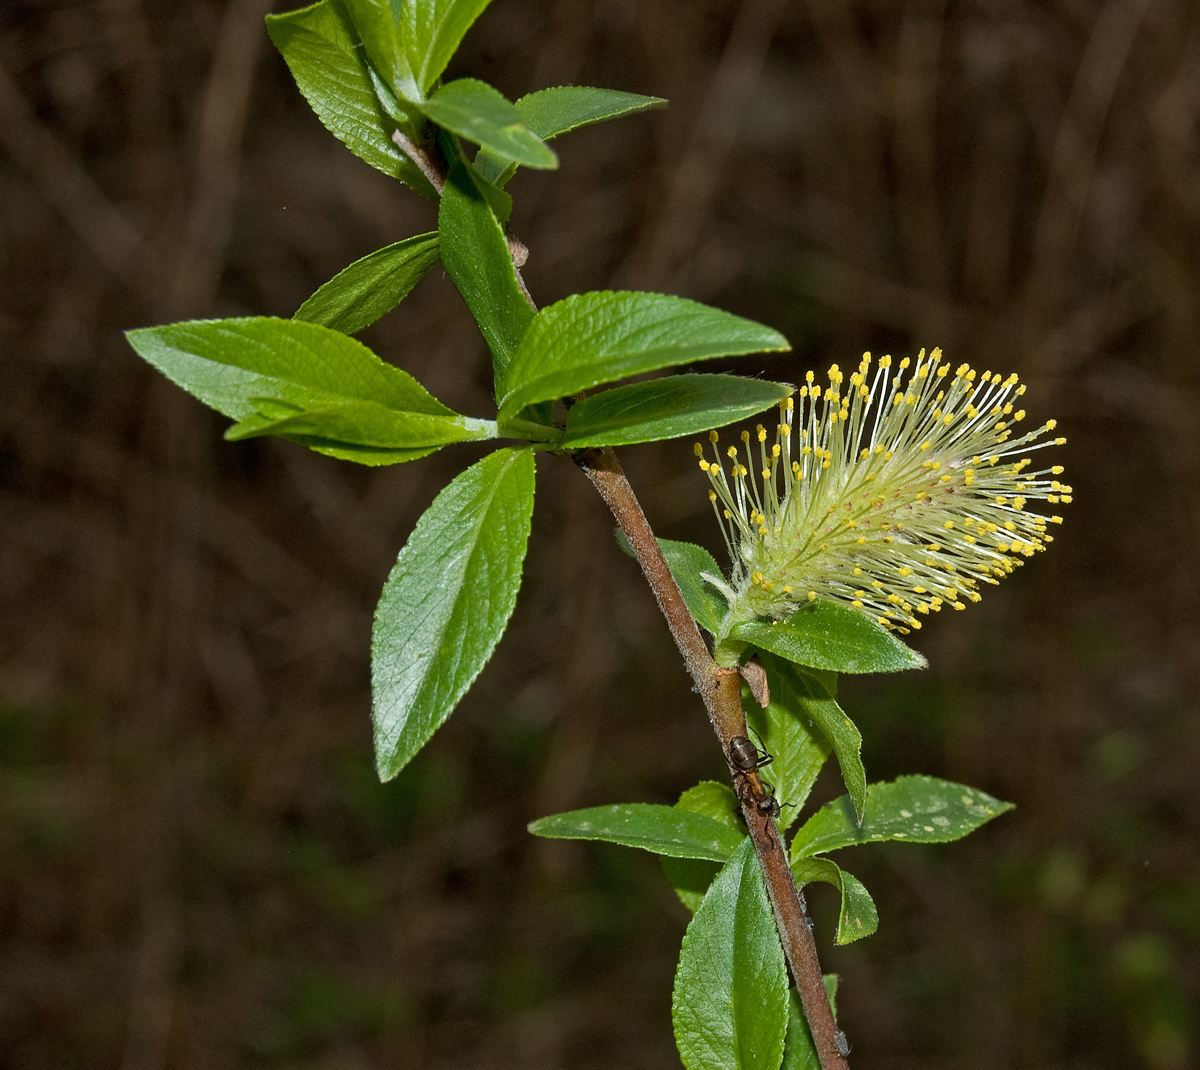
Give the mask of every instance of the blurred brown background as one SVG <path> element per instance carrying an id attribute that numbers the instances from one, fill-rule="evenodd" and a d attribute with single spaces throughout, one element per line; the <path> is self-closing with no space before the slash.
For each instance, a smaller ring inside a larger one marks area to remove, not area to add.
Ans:
<path id="1" fill-rule="evenodd" d="M 176 318 L 292 312 L 321 281 L 375 247 L 434 226 L 434 208 L 352 157 L 311 115 L 261 28 L 269 0 L 5 0 L 0 17 L 0 1065 L 7 1069 L 675 1067 L 669 992 L 685 917 L 650 856 L 606 846 L 534 842 L 524 824 L 553 810 L 626 800 L 667 802 L 723 764 L 665 630 L 599 502 L 570 463 L 543 457 L 530 560 L 512 629 L 454 718 L 398 780 L 380 787 L 371 768 L 367 651 L 372 607 L 395 554 L 423 507 L 475 455 L 455 449 L 398 469 L 361 470 L 270 439 L 225 444 L 222 420 L 138 363 L 119 332 Z M 913 0 L 497 0 L 469 35 L 450 73 L 482 76 L 511 97 L 549 84 L 595 84 L 670 97 L 670 109 L 563 137 L 559 172 L 517 177 L 514 229 L 533 251 L 525 277 L 542 305 L 577 290 L 633 286 L 689 295 L 765 321 L 789 334 L 795 353 L 735 367 L 793 381 L 808 368 L 940 344 L 951 359 L 1022 374 L 1032 419 L 1059 418 L 1075 500 L 1053 548 L 964 614 L 943 614 L 915 638 L 933 668 L 901 678 L 845 680 L 842 703 L 863 729 L 872 779 L 920 771 L 971 783 L 1019 804 L 1016 813 L 947 848 L 866 847 L 840 858 L 877 897 L 880 934 L 850 948 L 831 948 L 833 893 L 812 893 L 826 968 L 843 974 L 841 1013 L 858 1070 L 1194 1067 L 1200 943 L 1197 673 L 1200 656 L 1198 317 L 1200 290 L 1200 8 L 1187 0 Z M 364 339 L 462 412 L 488 416 L 488 357 L 452 285 L 438 269 Z M 625 463 L 659 534 L 720 547 L 688 442 L 626 449 Z M 817 801 L 840 792 L 829 773 Z"/>

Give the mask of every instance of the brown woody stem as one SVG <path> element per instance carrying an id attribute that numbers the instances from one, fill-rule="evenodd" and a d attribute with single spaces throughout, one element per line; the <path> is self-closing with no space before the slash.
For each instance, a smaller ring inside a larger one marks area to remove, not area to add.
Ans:
<path id="1" fill-rule="evenodd" d="M 426 147 L 416 144 L 398 129 L 392 132 L 392 140 L 418 168 L 440 197 L 445 185 L 446 177 L 444 164 L 433 146 Z"/>

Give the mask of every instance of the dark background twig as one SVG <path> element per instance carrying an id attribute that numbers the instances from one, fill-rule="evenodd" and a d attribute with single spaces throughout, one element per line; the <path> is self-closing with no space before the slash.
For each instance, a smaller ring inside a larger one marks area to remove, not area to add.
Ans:
<path id="1" fill-rule="evenodd" d="M 434 224 L 434 209 L 359 162 L 321 130 L 263 35 L 259 0 L 15 0 L 0 11 L 0 1065 L 28 1068 L 675 1066 L 668 995 L 684 917 L 649 857 L 609 847 L 533 841 L 523 824 L 544 812 L 630 799 L 665 802 L 724 764 L 668 636 L 634 566 L 611 542 L 606 511 L 572 465 L 543 461 L 530 564 L 512 630 L 455 717 L 407 772 L 381 789 L 371 772 L 366 662 L 371 610 L 394 554 L 422 508 L 472 454 L 453 449 L 404 467 L 369 472 L 272 441 L 222 442 L 222 421 L 137 362 L 118 332 L 176 317 L 291 313 L 317 285 L 360 254 Z M 542 306 L 572 291 L 632 284 L 705 299 L 783 329 L 796 353 L 730 367 L 787 379 L 860 354 L 941 345 L 951 359 L 1022 374 L 1032 418 L 1059 417 L 1075 499 L 1054 547 L 963 614 L 943 614 L 915 638 L 933 668 L 901 678 L 843 682 L 843 702 L 862 727 L 872 779 L 922 771 L 971 783 L 1019 804 L 1015 814 L 948 848 L 863 848 L 842 858 L 880 902 L 880 934 L 843 950 L 830 947 L 834 904 L 826 888 L 809 895 L 825 966 L 846 975 L 839 1006 L 858 1070 L 1182 1068 L 1192 1064 L 1200 966 L 1197 763 L 1200 296 L 1200 12 L 1185 0 L 772 3 L 768 0 L 496 0 L 451 71 L 484 77 L 509 95 L 571 81 L 667 96 L 671 109 L 563 138 L 559 173 L 519 175 L 514 226 L 532 252 L 523 274 Z M 364 338 L 461 411 L 487 416 L 490 360 L 450 282 L 438 270 Z M 623 450 L 621 459 L 658 533 L 720 546 L 687 443 Z"/>

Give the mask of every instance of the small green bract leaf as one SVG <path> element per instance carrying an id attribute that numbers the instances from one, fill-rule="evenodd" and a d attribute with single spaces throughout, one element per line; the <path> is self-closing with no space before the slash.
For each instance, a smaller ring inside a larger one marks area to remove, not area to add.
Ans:
<path id="1" fill-rule="evenodd" d="M 798 994 L 793 987 L 789 992 L 789 1013 L 785 1044 L 785 1053 L 780 1070 L 821 1070 L 819 1058 L 803 1010 Z"/>
<path id="2" fill-rule="evenodd" d="M 338 332 L 302 321 L 256 317 L 223 320 L 193 321 L 127 332 L 128 340 L 138 354 L 199 400 L 238 422 L 227 436 L 235 439 L 270 433 L 294 439 L 320 452 L 369 464 L 398 463 L 450 443 L 496 437 L 495 424 L 459 415 L 432 397 L 411 375 L 381 360 L 364 345 Z"/>
<path id="3" fill-rule="evenodd" d="M 451 167 L 439 210 L 439 229 L 443 264 L 471 311 L 492 353 L 495 381 L 498 389 L 505 376 L 509 362 L 534 314 L 521 292 L 504 233 L 472 171 L 464 161 L 456 160 Z"/>
<path id="4" fill-rule="evenodd" d="M 793 986 L 789 993 L 789 1015 L 784 1059 L 780 1070 L 821 1070 L 820 1060 L 815 1048 L 798 993 Z M 823 982 L 836 1022 L 836 996 L 838 984 L 838 974 L 824 974 Z"/>
<path id="5" fill-rule="evenodd" d="M 719 569 L 715 560 L 709 552 L 698 545 L 680 541 L 657 539 L 659 546 L 689 610 L 699 626 L 715 634 L 728 608 L 723 597 L 705 576 L 719 577 Z M 615 532 L 619 547 L 631 557 L 636 556 L 625 534 L 618 528 Z"/>
<path id="6" fill-rule="evenodd" d="M 829 859 L 807 857 L 798 860 L 792 864 L 792 873 L 798 885 L 818 881 L 831 884 L 838 889 L 841 899 L 836 938 L 838 944 L 847 944 L 872 934 L 878 929 L 878 914 L 872 898 L 863 885 L 852 875 L 844 871 Z"/>
<path id="7" fill-rule="evenodd" d="M 705 816 L 739 833 L 739 838 L 746 833 L 741 818 L 740 804 L 735 794 L 728 784 L 715 781 L 703 781 L 682 793 L 675 806 L 680 809 Z"/>
<path id="8" fill-rule="evenodd" d="M 798 698 L 801 709 L 811 723 L 821 731 L 831 745 L 857 815 L 861 819 L 866 803 L 866 774 L 861 758 L 861 733 L 834 700 L 800 694 Z"/>
<path id="9" fill-rule="evenodd" d="M 703 578 L 705 574 L 719 576 L 719 568 L 711 554 L 702 547 L 687 542 L 659 539 L 658 544 L 679 587 L 689 610 L 700 626 L 712 633 L 718 628 L 727 607 L 723 598 L 715 588 Z"/>
<path id="10" fill-rule="evenodd" d="M 755 621 L 740 623 L 731 629 L 730 636 L 776 654 L 799 665 L 845 673 L 891 672 L 927 666 L 926 659 L 860 611 L 825 599 L 818 599 L 800 607 L 785 619 L 777 622 Z"/>
<path id="11" fill-rule="evenodd" d="M 704 781 L 685 791 L 675 805 L 675 809 L 687 811 L 710 818 L 741 837 L 746 834 L 738 800 L 729 785 L 713 781 Z M 693 913 L 698 909 L 709 887 L 719 871 L 719 863 L 697 859 L 684 859 L 661 856 L 661 863 L 665 874 L 682 903 Z"/>
<path id="12" fill-rule="evenodd" d="M 673 1012 L 676 1040 L 686 1070 L 777 1070 L 781 1062 L 787 1019 L 788 983 L 783 954 L 752 842 L 747 838 L 710 887 L 684 936 L 674 987 Z"/>
<path id="13" fill-rule="evenodd" d="M 415 236 L 382 248 L 352 263 L 323 285 L 301 305 L 293 318 L 322 325 L 346 334 L 354 334 L 375 322 L 399 303 L 438 260 L 438 234 L 432 232 Z"/>
<path id="14" fill-rule="evenodd" d="M 639 848 L 675 858 L 726 861 L 739 846 L 744 835 L 711 818 L 676 807 L 646 804 L 621 804 L 592 808 L 549 816 L 529 824 L 530 833 L 549 838 L 598 840 Z"/>
<path id="15" fill-rule="evenodd" d="M 552 169 L 558 166 L 557 156 L 526 125 L 517 107 L 491 86 L 474 79 L 464 78 L 442 85 L 420 106 L 424 115 L 439 126 L 484 147 L 492 154 L 515 163 L 541 169 Z"/>
<path id="16" fill-rule="evenodd" d="M 573 405 L 567 413 L 562 449 L 575 449 L 656 441 L 697 433 L 745 419 L 773 406 L 793 392 L 792 386 L 728 375 L 681 374 L 611 389 Z"/>
<path id="17" fill-rule="evenodd" d="M 948 842 L 961 838 L 996 817 L 1012 809 L 1013 804 L 998 800 L 986 793 L 960 784 L 928 776 L 904 776 L 893 782 L 872 784 L 869 789 L 864 817 L 861 824 L 856 821 L 850 801 L 844 796 L 826 805 L 797 830 L 791 850 L 793 860 L 860 843 L 890 841 L 924 843 Z"/>
<path id="18" fill-rule="evenodd" d="M 325 126 L 357 156 L 384 173 L 397 178 L 425 197 L 436 199 L 436 193 L 422 173 L 392 142 L 391 134 L 398 124 L 382 110 L 354 25 L 340 0 L 323 0 L 304 9 L 266 17 L 269 36 L 286 61 L 299 89 Z M 413 122 L 408 123 L 410 134 L 414 129 Z"/>
<path id="19" fill-rule="evenodd" d="M 744 701 L 748 726 L 756 732 L 763 746 L 775 759 L 766 776 L 774 785 L 777 799 L 785 805 L 777 822 L 784 831 L 795 822 L 831 749 L 825 734 L 817 727 L 805 705 L 812 693 L 794 670 L 783 669 L 781 663 L 765 653 L 760 657 L 768 676 L 771 700 L 765 710 L 752 700 Z"/>
<path id="20" fill-rule="evenodd" d="M 500 411 L 501 422 L 533 403 L 557 399 L 609 382 L 641 373 L 702 360 L 790 348 L 782 335 L 760 324 L 681 298 L 643 292 L 595 292 L 573 295 L 544 309 L 528 328 L 509 366 Z"/>
<path id="21" fill-rule="evenodd" d="M 442 74 L 466 32 L 487 6 L 490 0 L 391 0 L 393 9 L 399 8 L 398 14 L 402 41 L 407 52 L 408 64 L 414 75 L 421 93 L 428 92 Z"/>
<path id="22" fill-rule="evenodd" d="M 528 539 L 534 494 L 534 458 L 528 449 L 500 449 L 478 462 L 442 490 L 418 522 L 388 578 L 376 610 L 372 641 L 372 684 L 377 768 L 382 781 L 394 777 L 441 725 L 489 659 L 506 626 L 516 600 Z"/>

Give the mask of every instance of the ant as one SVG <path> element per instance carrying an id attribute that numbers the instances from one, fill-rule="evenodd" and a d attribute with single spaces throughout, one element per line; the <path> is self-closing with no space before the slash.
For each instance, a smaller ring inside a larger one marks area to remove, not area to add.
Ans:
<path id="1" fill-rule="evenodd" d="M 730 740 L 729 749 L 731 760 L 738 770 L 745 772 L 756 770 L 772 763 L 775 758 L 764 749 L 761 754 L 755 744 L 746 736 L 739 735 L 734 737 Z"/>
<path id="2" fill-rule="evenodd" d="M 729 745 L 729 753 L 732 764 L 743 775 L 755 772 L 774 761 L 774 757 L 763 746 L 761 754 L 757 745 L 746 736 L 738 735 L 731 739 Z M 750 781 L 751 793 L 758 811 L 774 819 L 778 818 L 781 812 L 781 807 L 774 794 L 774 786 L 761 777 L 756 777 L 754 781 Z"/>

